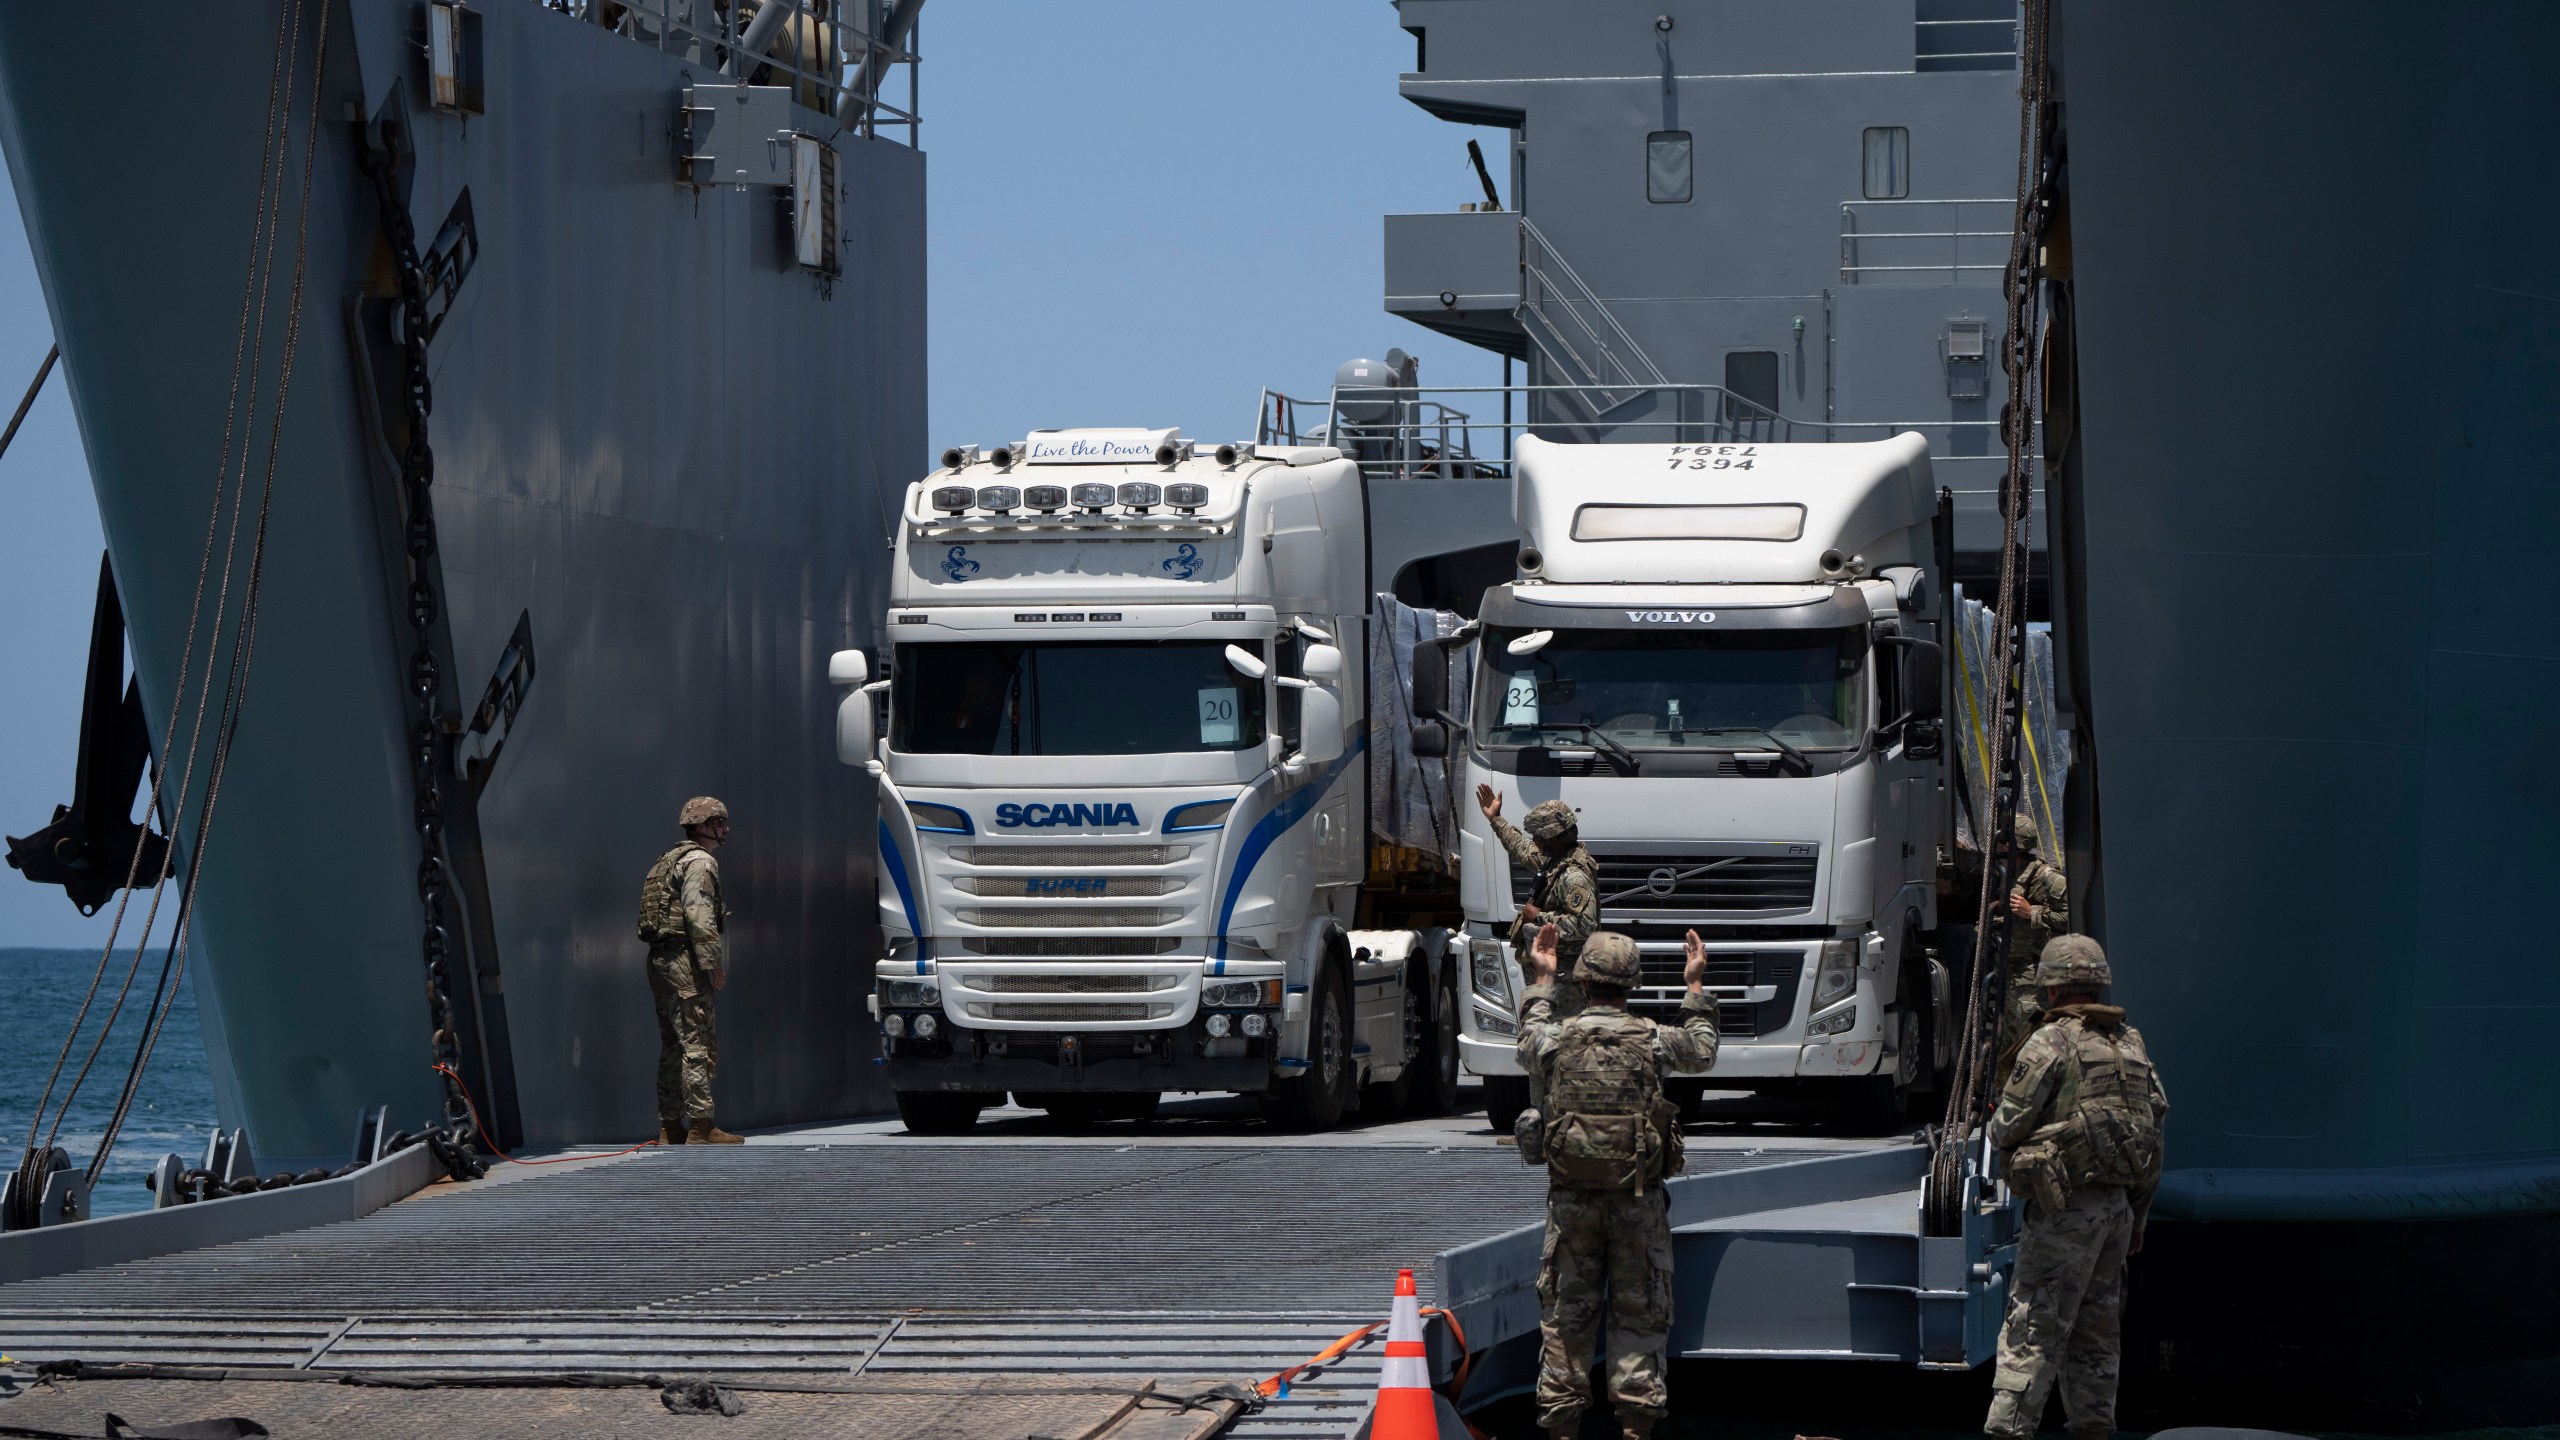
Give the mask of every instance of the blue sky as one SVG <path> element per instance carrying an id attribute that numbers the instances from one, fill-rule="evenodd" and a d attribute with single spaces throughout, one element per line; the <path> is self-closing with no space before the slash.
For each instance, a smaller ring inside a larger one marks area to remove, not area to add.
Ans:
<path id="1" fill-rule="evenodd" d="M 1321 397 L 1338 362 L 1398 345 L 1421 358 L 1424 378 L 1440 385 L 1499 383 L 1499 361 L 1381 312 L 1381 215 L 1453 209 L 1481 194 L 1463 153 L 1472 131 L 1428 118 L 1395 93 L 1414 50 L 1387 0 L 1115 0 L 1103 7 L 1044 0 L 932 0 L 923 15 L 921 105 L 930 177 L 931 444 L 994 443 L 1045 425 L 1172 424 L 1201 439 L 1246 438 L 1261 386 Z M 10 692 L 0 707 L 0 830 L 24 835 L 70 796 L 82 667 L 102 539 L 72 409 L 57 371 L 0 466 L 0 625 Z M 53 338 L 12 192 L 0 194 L 0 421 Z M 105 933 L 54 890 L 0 869 L 0 945 L 97 945 Z"/>

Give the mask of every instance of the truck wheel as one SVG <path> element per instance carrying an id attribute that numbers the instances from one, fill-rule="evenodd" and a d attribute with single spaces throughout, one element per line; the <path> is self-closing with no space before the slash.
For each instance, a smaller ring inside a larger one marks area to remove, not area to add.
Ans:
<path id="1" fill-rule="evenodd" d="M 1529 1108 L 1529 1088 L 1527 1076 L 1483 1076 L 1487 1118 L 1496 1134 L 1508 1135 L 1523 1112 Z"/>
<path id="2" fill-rule="evenodd" d="M 1863 1134 L 1889 1134 L 1905 1129 L 1922 1098 L 1914 1092 L 1930 1061 L 1926 1051 L 1917 1048 L 1929 1042 L 1918 1012 L 1906 1006 L 1898 1006 L 1886 1015 L 1887 1024 L 1899 1027 L 1897 1046 L 1899 1061 L 1893 1070 L 1850 1080 L 1849 1119 L 1852 1128 Z"/>
<path id="3" fill-rule="evenodd" d="M 1322 1131 L 1339 1122 L 1352 1089 L 1349 1012 L 1340 975 L 1328 967 L 1311 996 L 1307 1065 L 1296 1076 L 1274 1082 L 1265 1093 L 1266 1114 L 1274 1123 L 1293 1130 Z"/>
<path id="4" fill-rule="evenodd" d="M 1454 972 L 1437 988 L 1436 1016 L 1425 1020 L 1421 1053 L 1414 1062 L 1416 1078 L 1408 1098 L 1408 1112 L 1421 1116 L 1444 1116 L 1455 1110 L 1460 1068 L 1458 1003 Z"/>
<path id="5" fill-rule="evenodd" d="M 896 1097 L 900 1117 L 909 1133 L 924 1135 L 941 1135 L 963 1133 L 974 1128 L 987 1097 L 968 1092 L 900 1091 Z"/>

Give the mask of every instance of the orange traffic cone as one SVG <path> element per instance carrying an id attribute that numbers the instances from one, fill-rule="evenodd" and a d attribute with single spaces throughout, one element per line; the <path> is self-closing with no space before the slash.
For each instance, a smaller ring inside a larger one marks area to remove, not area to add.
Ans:
<path id="1" fill-rule="evenodd" d="M 1436 1440 L 1441 1433 L 1436 1396 L 1431 1386 L 1414 1275 L 1409 1268 L 1398 1272 L 1378 1394 L 1369 1431 L 1370 1440 Z"/>

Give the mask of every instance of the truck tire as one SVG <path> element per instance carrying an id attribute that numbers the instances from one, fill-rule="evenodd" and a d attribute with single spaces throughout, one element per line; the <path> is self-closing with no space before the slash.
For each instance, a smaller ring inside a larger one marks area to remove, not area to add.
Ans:
<path id="1" fill-rule="evenodd" d="M 1859 1134 L 1879 1135 L 1903 1131 L 1927 1104 L 1927 1095 L 1918 1088 L 1930 1072 L 1933 1058 L 1927 1013 L 1931 997 L 1926 987 L 1926 972 L 1915 975 L 1906 969 L 1897 987 L 1898 1003 L 1885 1013 L 1886 1024 L 1900 1028 L 1897 1043 L 1898 1062 L 1893 1070 L 1850 1080 L 1848 1115 L 1850 1127 Z M 1909 1003 L 1916 994 L 1921 1004 Z"/>
<path id="2" fill-rule="evenodd" d="M 943 1135 L 963 1133 L 974 1128 L 988 1097 L 971 1092 L 901 1091 L 896 1096 L 898 1111 L 906 1129 L 914 1135 Z"/>
<path id="3" fill-rule="evenodd" d="M 1529 1088 L 1527 1076 L 1483 1076 L 1487 1118 L 1493 1130 L 1499 1135 L 1509 1135 L 1521 1114 L 1529 1107 Z"/>
<path id="4" fill-rule="evenodd" d="M 1353 1086 L 1350 1015 L 1344 984 L 1339 973 L 1328 965 L 1310 997 L 1307 1065 L 1294 1077 L 1275 1081 L 1265 1093 L 1265 1113 L 1273 1123 L 1292 1130 L 1321 1131 L 1336 1126 L 1347 1106 Z"/>
<path id="5" fill-rule="evenodd" d="M 1414 1063 L 1414 1080 L 1407 1099 L 1407 1112 L 1419 1116 L 1445 1116 L 1455 1111 L 1460 1067 L 1458 1016 L 1459 1001 L 1453 968 L 1433 994 L 1434 1004 L 1425 1021 L 1421 1053 Z"/>

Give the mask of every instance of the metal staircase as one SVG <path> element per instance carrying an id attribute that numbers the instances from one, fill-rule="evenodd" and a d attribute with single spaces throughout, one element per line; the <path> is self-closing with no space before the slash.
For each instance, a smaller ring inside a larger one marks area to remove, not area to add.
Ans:
<path id="1" fill-rule="evenodd" d="M 1521 299 L 1516 314 L 1544 366 L 1543 384 L 1576 387 L 1553 397 L 1565 408 L 1584 412 L 1574 418 L 1593 423 L 1627 402 L 1653 393 L 1671 383 L 1552 243 L 1525 214 L 1519 217 L 1521 248 Z"/>

